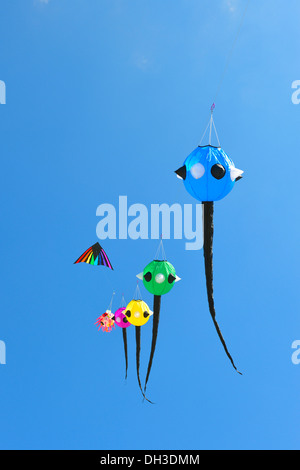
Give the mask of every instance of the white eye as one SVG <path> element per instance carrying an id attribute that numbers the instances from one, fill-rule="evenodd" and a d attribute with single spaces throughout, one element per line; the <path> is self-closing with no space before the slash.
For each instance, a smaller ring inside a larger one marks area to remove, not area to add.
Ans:
<path id="1" fill-rule="evenodd" d="M 133 315 L 135 318 L 139 318 L 140 316 L 140 311 L 139 313 L 138 311 L 133 314 Z"/>
<path id="2" fill-rule="evenodd" d="M 158 273 L 155 277 L 155 281 L 160 284 L 161 282 L 162 284 L 165 280 L 165 276 L 162 273 Z"/>
<path id="3" fill-rule="evenodd" d="M 119 324 L 121 320 L 120 317 L 117 317 L 116 320 Z"/>
<path id="4" fill-rule="evenodd" d="M 204 175 L 205 171 L 205 170 L 204 166 L 200 163 L 196 163 L 191 167 L 190 171 L 192 175 L 195 179 L 199 179 Z"/>

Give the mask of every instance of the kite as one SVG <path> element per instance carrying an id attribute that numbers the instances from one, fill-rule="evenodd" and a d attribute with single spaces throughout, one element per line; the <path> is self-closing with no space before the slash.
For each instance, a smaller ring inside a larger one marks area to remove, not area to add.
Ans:
<path id="1" fill-rule="evenodd" d="M 153 312 L 153 320 L 152 341 L 150 354 L 144 388 L 144 394 L 146 391 L 147 384 L 152 366 L 153 359 L 155 351 L 157 338 L 161 303 L 161 296 L 167 294 L 173 287 L 175 283 L 181 279 L 176 274 L 174 266 L 165 259 L 165 253 L 163 247 L 162 239 L 155 257 L 156 258 L 161 247 L 163 260 L 154 259 L 144 268 L 143 272 L 137 275 L 138 278 L 142 280 L 145 287 L 150 293 L 154 295 Z"/>
<path id="2" fill-rule="evenodd" d="M 98 318 L 94 324 L 98 326 L 99 326 L 98 331 L 101 329 L 104 332 L 111 332 L 114 327 L 115 329 L 115 325 L 114 316 L 111 310 L 112 306 L 113 298 L 115 294 L 115 292 L 113 292 L 111 300 L 109 305 L 106 311 L 101 315 Z"/>
<path id="3" fill-rule="evenodd" d="M 128 320 L 125 314 L 125 310 L 126 310 L 125 306 L 121 306 L 114 314 L 113 319 L 116 325 L 122 328 L 125 359 L 125 365 L 126 369 L 125 374 L 125 379 L 127 379 L 128 362 L 127 341 L 127 329 L 131 324 Z M 125 304 L 124 296 L 122 296 L 122 303 L 120 304 Z"/>
<path id="4" fill-rule="evenodd" d="M 140 290 L 138 284 L 136 290 L 134 297 L 134 299 L 130 301 L 125 310 L 125 315 L 129 323 L 135 326 L 136 340 L 136 361 L 137 377 L 139 386 L 143 396 L 148 402 L 152 403 L 146 397 L 143 391 L 141 383 L 139 369 L 140 371 L 140 360 L 141 338 L 141 326 L 145 325 L 148 321 L 150 317 L 153 313 L 150 309 L 148 305 L 141 299 L 141 295 Z"/>
<path id="5" fill-rule="evenodd" d="M 85 251 L 73 264 L 77 264 L 81 262 L 84 262 L 91 265 L 102 265 L 107 267 L 113 270 L 113 268 L 106 253 L 99 243 L 97 242 L 92 246 Z"/>
<path id="6" fill-rule="evenodd" d="M 130 325 L 124 313 L 125 309 L 125 303 L 124 296 L 122 296 L 121 306 L 116 311 L 113 315 L 112 310 L 111 312 L 113 299 L 115 292 L 113 292 L 109 307 L 104 314 L 99 317 L 94 324 L 99 326 L 98 331 L 101 330 L 105 332 L 111 332 L 113 328 L 117 325 L 122 328 L 123 334 L 123 342 L 124 346 L 125 360 L 126 370 L 125 379 L 127 379 L 128 362 L 127 347 L 127 335 L 126 330 Z"/>
<path id="7" fill-rule="evenodd" d="M 115 322 L 114 321 L 112 312 L 109 310 L 106 311 L 106 312 L 101 315 L 100 316 L 96 321 L 94 324 L 98 326 L 99 326 L 98 331 L 101 329 L 105 332 L 111 332 L 113 328 L 115 328 L 114 324 Z"/>
<path id="8" fill-rule="evenodd" d="M 240 373 L 237 369 L 227 347 L 216 319 L 213 289 L 213 242 L 214 224 L 213 220 L 214 208 L 214 202 L 223 199 L 233 188 L 236 182 L 242 178 L 243 171 L 236 168 L 233 162 L 221 148 L 217 134 L 218 143 L 217 147 L 211 145 L 211 133 L 213 124 L 216 133 L 216 129 L 213 120 L 213 116 L 214 104 L 211 109 L 209 141 L 209 145 L 201 146 L 201 141 L 199 146 L 186 158 L 182 167 L 175 171 L 178 177 L 183 180 L 185 188 L 193 197 L 202 202 L 203 212 L 204 240 L 203 249 L 205 268 L 207 294 L 210 313 L 212 317 L 216 330 L 226 353 L 236 371 Z"/>

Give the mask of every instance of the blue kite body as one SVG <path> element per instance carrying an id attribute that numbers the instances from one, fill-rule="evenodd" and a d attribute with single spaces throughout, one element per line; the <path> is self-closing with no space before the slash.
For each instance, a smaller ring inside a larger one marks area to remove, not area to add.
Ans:
<path id="1" fill-rule="evenodd" d="M 184 184 L 186 189 L 193 197 L 202 202 L 207 201 L 215 201 L 223 199 L 232 189 L 237 179 L 239 179 L 241 171 L 236 169 L 233 162 L 220 147 L 214 147 L 210 145 L 197 147 L 185 160 L 183 167 L 176 171 L 177 175 L 184 180 Z"/>

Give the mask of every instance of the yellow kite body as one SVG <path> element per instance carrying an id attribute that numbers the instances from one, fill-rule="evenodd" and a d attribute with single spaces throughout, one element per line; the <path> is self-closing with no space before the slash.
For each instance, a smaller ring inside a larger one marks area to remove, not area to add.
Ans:
<path id="1" fill-rule="evenodd" d="M 145 302 L 141 300 L 133 300 L 127 305 L 126 309 L 125 314 L 129 322 L 130 323 L 135 326 L 142 326 L 147 323 L 150 317 L 153 313 Z"/>

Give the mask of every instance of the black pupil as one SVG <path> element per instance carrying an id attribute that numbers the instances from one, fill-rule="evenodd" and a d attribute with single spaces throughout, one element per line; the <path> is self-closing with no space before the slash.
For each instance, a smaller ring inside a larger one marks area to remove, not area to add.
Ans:
<path id="1" fill-rule="evenodd" d="M 150 281 L 152 278 L 152 274 L 149 272 L 148 272 L 144 275 L 144 279 L 148 282 L 150 282 Z"/>
<path id="2" fill-rule="evenodd" d="M 211 169 L 211 173 L 213 177 L 219 180 L 223 178 L 225 174 L 226 171 L 224 167 L 220 164 L 214 164 Z"/>

